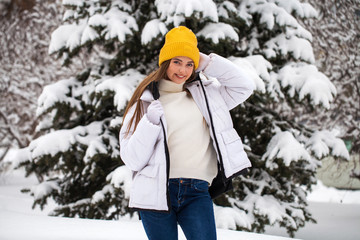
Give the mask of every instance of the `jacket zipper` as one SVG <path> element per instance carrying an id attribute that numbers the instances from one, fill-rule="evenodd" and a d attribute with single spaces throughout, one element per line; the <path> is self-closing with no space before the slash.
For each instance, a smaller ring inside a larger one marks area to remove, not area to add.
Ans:
<path id="1" fill-rule="evenodd" d="M 167 140 L 165 128 L 162 120 L 160 118 L 160 122 L 163 130 L 164 138 L 164 144 L 166 160 L 166 193 L 168 209 L 168 212 L 170 212 L 170 206 L 171 206 L 170 202 L 169 189 L 168 184 L 169 186 L 169 181 L 170 163 L 170 157 L 167 142 Z"/>
<path id="2" fill-rule="evenodd" d="M 204 96 L 204 97 L 206 104 L 207 109 L 209 116 L 210 121 L 211 129 L 213 133 L 214 139 L 218 154 L 219 154 L 219 160 L 220 162 L 219 169 L 223 183 L 225 184 L 226 182 L 226 178 L 223 166 L 223 161 L 220 149 L 217 138 L 213 122 L 212 114 L 211 113 L 208 100 L 205 89 L 201 80 L 199 79 L 198 79 L 200 83 Z"/>

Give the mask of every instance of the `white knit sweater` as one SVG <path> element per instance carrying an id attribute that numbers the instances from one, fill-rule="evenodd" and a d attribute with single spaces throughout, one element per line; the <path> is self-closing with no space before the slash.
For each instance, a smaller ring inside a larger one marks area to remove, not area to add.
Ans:
<path id="1" fill-rule="evenodd" d="M 159 85 L 160 97 L 159 99 L 163 106 L 167 125 L 168 146 L 170 155 L 170 178 L 191 178 L 204 180 L 211 183 L 217 172 L 217 167 L 216 154 L 211 141 L 208 127 L 198 107 L 190 95 L 185 91 L 183 91 L 183 84 L 177 84 L 169 80 L 161 80 Z"/>

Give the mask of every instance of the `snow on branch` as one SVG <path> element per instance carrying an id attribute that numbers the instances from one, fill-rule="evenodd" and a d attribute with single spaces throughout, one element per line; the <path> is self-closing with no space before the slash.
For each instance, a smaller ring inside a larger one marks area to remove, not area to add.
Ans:
<path id="1" fill-rule="evenodd" d="M 253 220 L 249 218 L 248 214 L 245 211 L 238 208 L 228 207 L 219 206 L 214 204 L 214 210 L 216 223 L 216 227 L 222 229 L 226 229 L 237 230 L 238 226 L 239 226 L 246 229 L 251 229 L 251 224 Z"/>
<path id="2" fill-rule="evenodd" d="M 350 156 L 345 144 L 343 140 L 339 138 L 336 137 L 334 132 L 332 131 L 325 130 L 321 131 L 316 131 L 311 137 L 307 143 L 307 148 L 314 153 L 315 156 L 319 159 L 323 158 L 330 154 L 330 150 L 331 148 L 331 153 L 333 156 L 340 157 L 347 160 L 350 160 Z"/>
<path id="3" fill-rule="evenodd" d="M 99 144 L 92 144 L 92 141 L 97 141 L 101 140 L 97 137 L 103 132 L 103 122 L 94 122 L 86 126 L 79 126 L 72 129 L 64 129 L 51 132 L 36 139 L 32 141 L 28 147 L 30 154 L 30 158 L 36 161 L 37 158 L 47 155 L 49 155 L 53 157 L 60 152 L 65 152 L 70 151 L 72 146 L 79 143 L 90 146 L 91 144 L 94 149 L 88 149 L 93 153 L 97 151 L 103 151 L 103 148 L 99 148 Z"/>
<path id="4" fill-rule="evenodd" d="M 66 24 L 59 27 L 53 32 L 51 36 L 51 40 L 49 45 L 49 49 L 48 54 L 52 54 L 62 49 L 62 48 L 66 48 L 70 50 L 71 51 L 81 44 L 82 34 L 86 26 L 87 25 L 82 22 L 78 24 Z"/>
<path id="5" fill-rule="evenodd" d="M 108 76 L 103 78 L 103 80 L 96 86 L 95 91 L 97 93 L 103 92 L 110 91 L 114 92 L 114 104 L 117 108 L 118 112 L 125 108 L 127 101 L 131 98 L 132 94 L 135 89 L 137 85 L 145 76 L 141 74 L 141 73 L 134 69 L 127 69 L 124 73 L 111 77 Z"/>
<path id="6" fill-rule="evenodd" d="M 252 193 L 249 189 L 246 188 L 247 195 L 244 200 L 240 201 L 236 199 L 229 199 L 231 204 L 236 208 L 245 209 L 247 213 L 246 218 L 256 217 L 250 215 L 255 214 L 261 216 L 269 220 L 269 224 L 273 225 L 277 223 L 284 224 L 288 227 L 290 227 L 293 229 L 298 229 L 299 227 L 297 223 L 305 221 L 305 217 L 303 212 L 300 208 L 299 203 L 295 202 L 289 203 L 281 201 L 272 195 L 260 195 Z"/>
<path id="7" fill-rule="evenodd" d="M 100 3 L 94 2 L 90 2 L 89 12 L 83 16 L 77 16 L 76 21 L 66 24 L 60 26 L 52 33 L 49 48 L 49 54 L 52 54 L 63 49 L 66 49 L 71 52 L 78 47 L 80 47 L 86 43 L 103 37 L 105 40 L 116 39 L 121 43 L 125 41 L 127 35 L 131 35 L 133 34 L 132 30 L 138 31 L 138 26 L 134 17 L 125 10 L 130 7 L 121 1 L 118 1 L 112 4 L 110 8 L 102 7 Z M 70 6 L 81 8 L 83 4 L 83 1 L 74 1 L 64 0 L 62 4 Z M 64 15 L 64 20 L 69 21 L 75 18 L 75 12 L 72 10 L 67 10 Z"/>
<path id="8" fill-rule="evenodd" d="M 247 1 L 247 3 L 249 7 L 249 11 L 252 13 L 258 13 L 261 15 L 260 19 L 260 23 L 264 24 L 269 30 L 273 29 L 276 23 L 277 24 L 281 26 L 290 26 L 296 28 L 298 24 L 295 18 L 283 8 L 278 6 L 274 3 L 266 1 L 260 1 L 262 2 L 254 1 Z"/>
<path id="9" fill-rule="evenodd" d="M 301 3 L 297 0 L 263 0 L 259 1 L 247 0 L 242 2 L 241 6 L 243 7 L 244 5 L 248 8 L 250 13 L 257 13 L 261 15 L 260 19 L 260 23 L 264 24 L 269 30 L 273 29 L 276 24 L 280 26 L 286 26 L 296 28 L 300 25 L 292 15 L 293 14 L 297 15 L 303 18 L 317 17 L 317 11 L 309 4 L 305 3 Z"/>
<path id="10" fill-rule="evenodd" d="M 158 38 L 160 36 L 164 36 L 167 32 L 168 30 L 166 26 L 161 20 L 157 19 L 153 19 L 146 23 L 142 31 L 141 36 L 141 42 L 144 46 L 145 45 L 151 42 L 154 38 Z"/>
<path id="11" fill-rule="evenodd" d="M 312 63 L 316 62 L 314 56 L 312 47 L 310 42 L 306 39 L 295 36 L 288 37 L 286 34 L 282 33 L 266 42 L 265 44 L 266 48 L 263 50 L 267 58 L 274 58 L 278 55 L 290 55 L 294 58 L 303 60 Z"/>
<path id="12" fill-rule="evenodd" d="M 297 0 L 274 0 L 274 3 L 275 1 L 277 5 L 283 8 L 290 14 L 294 12 L 297 15 L 303 18 L 306 18 L 317 17 L 318 15 L 317 11 L 309 4 L 307 3 L 302 3 Z"/>
<path id="13" fill-rule="evenodd" d="M 49 85 L 45 86 L 41 94 L 38 99 L 38 106 L 36 111 L 37 117 L 44 113 L 50 108 L 54 107 L 55 103 L 59 102 L 64 104 L 68 104 L 71 107 L 80 110 L 81 106 L 80 101 L 74 98 L 72 92 L 80 86 L 80 83 L 75 78 L 65 79 Z"/>
<path id="14" fill-rule="evenodd" d="M 81 7 L 84 3 L 84 1 L 82 0 L 63 0 L 62 3 L 64 5 Z"/>
<path id="15" fill-rule="evenodd" d="M 105 36 L 105 40 L 109 40 L 113 38 L 117 38 L 120 42 L 124 42 L 125 40 L 126 35 L 132 35 L 132 29 L 136 31 L 138 31 L 138 26 L 135 19 L 130 15 L 126 12 L 119 10 L 121 9 L 115 8 L 111 8 L 110 10 L 103 15 L 106 21 L 106 27 L 102 32 Z M 90 23 L 90 18 L 89 20 L 89 25 Z"/>
<path id="16" fill-rule="evenodd" d="M 53 191 L 59 191 L 60 189 L 59 185 L 58 185 L 57 181 L 52 180 L 50 181 L 45 181 L 36 185 L 32 186 L 30 189 L 31 194 L 33 195 L 35 200 L 39 200 L 48 195 Z"/>
<path id="17" fill-rule="evenodd" d="M 312 164 L 312 160 L 310 155 L 303 145 L 293 136 L 293 134 L 288 131 L 279 131 L 273 136 L 268 145 L 265 153 L 262 157 L 262 161 L 266 161 L 266 167 L 270 169 L 275 169 L 279 167 L 275 160 L 277 159 L 282 160 L 285 166 L 289 167 L 292 162 L 295 162 L 300 160 L 304 160 Z"/>
<path id="18" fill-rule="evenodd" d="M 177 27 L 183 21 L 185 17 L 189 17 L 193 15 L 198 18 L 208 18 L 214 22 L 218 22 L 218 16 L 217 7 L 215 3 L 211 0 L 189 0 L 185 1 L 179 0 L 156 0 L 155 4 L 161 20 L 165 21 L 166 24 L 172 24 Z"/>
<path id="19" fill-rule="evenodd" d="M 234 3 L 233 3 L 229 1 L 225 1 L 223 2 L 218 4 L 218 11 L 219 17 L 222 17 L 226 19 L 230 18 L 229 13 L 238 15 L 238 11 Z"/>
<path id="20" fill-rule="evenodd" d="M 132 184 L 132 173 L 130 169 L 124 165 L 117 168 L 109 174 L 106 178 L 106 180 L 110 182 L 114 187 L 119 188 L 121 185 L 123 190 L 124 190 L 125 196 L 127 199 L 130 195 L 130 192 Z"/>
<path id="21" fill-rule="evenodd" d="M 292 98 L 297 93 L 299 96 L 299 101 L 303 100 L 306 96 L 310 96 L 311 102 L 315 105 L 322 105 L 329 110 L 330 104 L 337 92 L 335 87 L 327 77 L 323 73 L 319 72 L 316 66 L 303 63 L 297 63 L 293 62 L 288 64 L 281 68 L 277 75 L 277 79 L 283 88 L 289 87 L 288 92 Z"/>
<path id="22" fill-rule="evenodd" d="M 234 28 L 230 25 L 225 23 L 208 23 L 206 26 L 197 33 L 197 36 L 201 36 L 205 38 L 206 39 L 210 39 L 214 44 L 218 44 L 220 40 L 224 40 L 228 38 L 234 41 L 239 41 L 239 37 L 237 33 Z"/>

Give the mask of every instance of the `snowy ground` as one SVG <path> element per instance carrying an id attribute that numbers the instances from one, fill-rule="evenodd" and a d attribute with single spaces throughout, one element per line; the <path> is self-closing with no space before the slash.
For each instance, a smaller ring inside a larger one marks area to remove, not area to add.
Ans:
<path id="1" fill-rule="evenodd" d="M 0 176 L 0 240 L 73 240 L 104 240 L 142 240 L 147 238 L 139 221 L 135 220 L 108 221 L 100 220 L 78 219 L 51 217 L 47 216 L 48 210 L 40 211 L 39 209 L 31 210 L 32 198 L 25 194 L 20 193 L 21 188 L 32 185 L 36 179 L 30 178 L 23 178 L 23 171 L 16 171 Z M 309 240 L 313 239 L 320 240 L 324 239 L 329 240 L 352 240 L 359 239 L 360 233 L 360 191 L 340 191 L 325 187 L 319 184 L 313 194 L 309 196 L 310 204 L 310 208 L 314 216 L 318 220 L 318 224 L 308 224 L 296 234 L 296 238 Z M 218 240 L 283 240 L 288 239 L 285 231 L 277 227 L 268 227 L 266 232 L 268 235 L 240 232 L 218 229 Z M 186 239 L 181 233 L 180 239 Z"/>

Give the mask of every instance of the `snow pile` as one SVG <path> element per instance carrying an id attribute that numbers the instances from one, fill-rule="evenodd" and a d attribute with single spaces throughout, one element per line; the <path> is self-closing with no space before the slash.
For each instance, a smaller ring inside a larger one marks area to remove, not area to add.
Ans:
<path id="1" fill-rule="evenodd" d="M 29 196 L 20 192 L 23 187 L 28 187 L 37 182 L 36 177 L 25 178 L 23 170 L 17 170 L 13 171 L 9 171 L 0 175 L 0 216 L 0 239 L 17 240 L 30 240 L 34 239 L 39 240 L 60 240 L 75 239 L 79 240 L 104 239 L 145 240 L 146 236 L 143 228 L 137 218 L 131 219 L 122 219 L 118 221 L 95 220 L 72 218 L 50 217 L 46 215 L 54 206 L 52 201 L 42 212 L 38 209 L 31 210 L 33 199 Z M 319 182 L 308 197 L 309 201 L 320 202 L 314 205 L 314 212 L 321 214 L 317 216 L 318 224 L 307 226 L 299 231 L 299 238 L 306 240 L 325 239 L 334 240 L 342 233 L 343 239 L 349 240 L 357 238 L 346 238 L 346 236 L 358 236 L 359 232 L 358 228 L 354 226 L 359 223 L 356 209 L 359 209 L 360 203 L 360 191 L 343 191 L 332 188 L 328 188 Z M 218 229 L 218 239 L 235 240 L 280 240 L 291 239 L 283 237 Z M 231 225 L 230 219 L 238 219 L 235 221 L 244 221 L 244 214 L 238 213 L 234 218 L 234 212 L 226 208 L 220 208 L 215 206 L 216 219 L 220 228 L 224 225 Z M 274 228 L 268 228 L 267 232 L 273 235 L 280 234 L 286 237 L 286 233 Z M 343 232 L 337 230 L 338 228 L 328 228 L 334 224 L 337 225 L 341 224 Z M 348 208 L 355 216 L 346 218 L 349 213 Z M 186 239 L 179 228 L 180 235 L 179 239 Z M 326 238 L 321 236 L 334 235 Z M 339 204 L 340 202 L 344 203 L 340 205 L 334 205 L 335 203 Z M 310 207 L 314 204 L 310 202 Z M 346 205 L 350 206 L 345 209 Z M 309 229 L 308 233 L 305 229 Z"/>
<path id="2" fill-rule="evenodd" d="M 313 202 L 322 202 L 322 203 L 326 202 L 333 203 L 354 204 L 360 204 L 360 192 L 359 190 L 355 191 L 347 190 L 339 190 L 335 188 L 326 186 L 320 181 L 319 180 L 315 186 L 313 186 L 313 190 L 309 193 L 307 197 L 308 201 Z"/>

